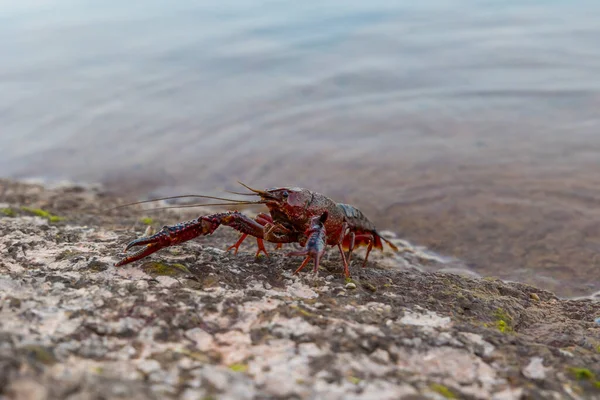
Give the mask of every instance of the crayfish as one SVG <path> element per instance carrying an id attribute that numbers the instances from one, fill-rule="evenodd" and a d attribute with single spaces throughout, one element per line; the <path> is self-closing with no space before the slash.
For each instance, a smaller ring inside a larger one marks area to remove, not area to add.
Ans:
<path id="1" fill-rule="evenodd" d="M 264 241 L 275 243 L 280 247 L 286 243 L 298 243 L 304 250 L 287 254 L 291 256 L 307 256 L 296 274 L 305 266 L 310 259 L 314 258 L 314 273 L 318 270 L 320 259 L 327 245 L 338 247 L 343 263 L 345 276 L 350 277 L 349 265 L 353 250 L 361 246 L 367 246 L 365 259 L 362 266 L 365 267 L 370 253 L 373 247 L 383 250 L 383 240 L 395 251 L 399 251 L 395 245 L 379 234 L 372 222 L 368 220 L 360 210 L 348 204 L 337 203 L 324 195 L 303 188 L 291 187 L 273 188 L 265 190 L 254 189 L 239 182 L 252 193 L 230 193 L 260 197 L 258 201 L 240 201 L 209 196 L 194 195 L 174 196 L 168 198 L 189 197 L 198 197 L 230 201 L 227 205 L 242 204 L 263 204 L 269 209 L 269 213 L 259 213 L 255 218 L 251 218 L 237 211 L 231 211 L 207 215 L 171 226 L 164 226 L 160 231 L 153 235 L 136 239 L 127 244 L 125 251 L 137 246 L 144 247 L 120 260 L 114 266 L 121 266 L 141 259 L 165 247 L 176 245 L 200 236 L 210 235 L 221 225 L 226 225 L 242 233 L 240 239 L 228 249 L 238 251 L 239 247 L 249 234 L 256 238 L 258 247 L 257 256 L 262 252 L 268 255 L 264 245 Z M 347 249 L 348 258 L 344 253 Z"/>

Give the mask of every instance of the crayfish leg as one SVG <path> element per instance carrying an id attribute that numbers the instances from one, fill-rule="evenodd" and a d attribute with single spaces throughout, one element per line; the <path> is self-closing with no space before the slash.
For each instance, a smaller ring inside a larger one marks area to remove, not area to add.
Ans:
<path id="1" fill-rule="evenodd" d="M 369 254 L 370 253 L 372 249 L 374 244 L 374 240 L 371 240 L 369 243 L 366 254 L 362 267 L 363 269 L 364 267 L 365 269 Z"/>
<path id="2" fill-rule="evenodd" d="M 294 275 L 299 273 L 307 264 L 308 262 L 311 258 L 311 256 L 307 256 L 304 260 L 300 266 L 294 273 Z M 315 262 L 317 262 L 317 258 L 315 258 Z"/>
<path id="3" fill-rule="evenodd" d="M 258 249 L 256 253 L 256 257 L 258 257 L 262 251 L 268 257 L 269 255 L 264 245 L 264 243 L 263 239 L 257 238 L 257 241 Z"/>
<path id="4" fill-rule="evenodd" d="M 316 274 L 318 273 L 319 263 L 320 265 L 321 254 L 317 254 L 314 258 L 314 264 L 313 273 Z"/>
<path id="5" fill-rule="evenodd" d="M 240 238 L 235 244 L 226 249 L 227 252 L 235 248 L 234 255 L 238 255 L 237 254 L 240 246 L 247 237 L 249 235 L 244 233 L 245 234 L 242 234 Z"/>
<path id="6" fill-rule="evenodd" d="M 273 222 L 273 221 L 270 215 L 263 213 L 259 213 L 253 220 L 258 223 L 264 227 L 266 225 Z M 237 255 L 239 248 L 244 241 L 248 237 L 248 233 L 243 233 L 237 242 L 225 250 L 228 251 L 234 249 L 234 255 Z M 257 243 L 258 249 L 256 253 L 256 257 L 258 257 L 262 251 L 268 258 L 269 255 L 264 245 L 264 241 L 260 238 L 257 238 Z M 283 244 L 278 244 L 279 249 Z"/>
<path id="7" fill-rule="evenodd" d="M 373 234 L 369 233 L 359 233 L 357 236 L 354 232 L 350 232 L 344 239 L 343 243 L 347 245 L 349 250 L 348 255 L 348 264 L 350 264 L 350 260 L 352 255 L 353 250 L 357 247 L 366 245 L 367 249 L 364 261 L 363 262 L 362 267 L 365 268 L 370 253 L 374 246 L 379 248 L 381 246 L 377 246 L 377 240 Z"/>
<path id="8" fill-rule="evenodd" d="M 234 249 L 234 255 L 237 255 L 240 246 L 249 234 L 243 234 L 237 242 L 233 245 L 229 247 L 226 251 L 230 251 L 230 250 Z M 258 257 L 262 251 L 269 258 L 269 254 L 266 249 L 263 239 L 257 238 L 257 244 L 258 248 L 255 256 Z M 279 243 L 277 246 L 277 249 L 281 248 L 283 244 Z"/>
<path id="9" fill-rule="evenodd" d="M 347 260 L 348 264 L 352 263 L 351 262 L 351 259 L 352 253 L 354 249 L 355 245 L 355 234 L 354 232 L 350 232 L 348 235 L 348 248 L 349 248 Z"/>
<path id="10" fill-rule="evenodd" d="M 342 247 L 340 243 L 337 244 L 339 245 L 337 245 L 340 252 L 341 257 L 344 265 L 344 273 L 346 278 L 350 277 L 349 267 L 347 261 Z"/>
<path id="11" fill-rule="evenodd" d="M 242 234 L 242 235 L 238 241 L 233 245 L 229 247 L 226 251 L 230 251 L 230 250 L 234 249 L 234 255 L 237 255 L 240 246 L 244 241 L 247 238 L 248 234 Z M 262 251 L 268 258 L 269 255 L 264 245 L 264 240 L 260 238 L 256 238 L 257 242 L 258 249 L 256 253 L 256 257 L 258 257 Z"/>

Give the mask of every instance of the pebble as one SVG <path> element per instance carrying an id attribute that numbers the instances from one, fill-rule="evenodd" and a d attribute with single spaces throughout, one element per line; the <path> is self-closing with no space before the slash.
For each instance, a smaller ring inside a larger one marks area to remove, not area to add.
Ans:
<path id="1" fill-rule="evenodd" d="M 529 363 L 522 371 L 523 375 L 528 378 L 534 380 L 544 380 L 546 377 L 546 372 L 547 368 L 543 364 L 544 358 L 538 357 L 531 358 Z"/>
<path id="2" fill-rule="evenodd" d="M 357 288 L 356 284 L 355 284 L 351 282 L 350 282 L 345 285 L 346 290 L 347 289 L 355 289 Z"/>
<path id="3" fill-rule="evenodd" d="M 559 349 L 559 353 L 564 356 L 567 357 L 574 357 L 574 355 L 573 353 L 563 349 Z"/>
<path id="4" fill-rule="evenodd" d="M 137 281 L 135 284 L 136 289 L 141 290 L 147 290 L 149 286 L 149 283 L 145 280 L 139 280 L 141 281 Z"/>

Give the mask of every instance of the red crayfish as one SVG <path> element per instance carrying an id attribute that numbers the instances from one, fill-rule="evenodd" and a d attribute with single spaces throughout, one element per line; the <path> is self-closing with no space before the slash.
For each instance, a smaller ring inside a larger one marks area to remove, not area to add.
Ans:
<path id="1" fill-rule="evenodd" d="M 231 201 L 228 205 L 241 204 L 265 204 L 270 214 L 260 213 L 253 219 L 237 211 L 232 211 L 203 216 L 171 226 L 165 226 L 156 234 L 134 240 L 127 244 L 125 251 L 137 246 L 145 246 L 117 262 L 115 266 L 121 266 L 141 259 L 163 248 L 181 243 L 197 237 L 211 234 L 221 225 L 229 226 L 242 233 L 240 239 L 227 250 L 235 249 L 235 253 L 249 234 L 257 239 L 258 248 L 257 256 L 261 251 L 268 255 L 264 246 L 264 241 L 275 243 L 280 247 L 285 243 L 299 243 L 305 250 L 287 254 L 293 256 L 307 256 L 296 273 L 302 269 L 310 259 L 314 258 L 314 271 L 317 272 L 320 259 L 324 252 L 326 245 L 338 247 L 343 262 L 345 277 L 351 276 L 348 267 L 353 250 L 360 246 L 368 246 L 362 267 L 365 267 L 369 254 L 373 247 L 383 250 L 383 240 L 395 251 L 399 251 L 395 245 L 379 234 L 372 222 L 367 219 L 361 211 L 351 205 L 338 203 L 323 195 L 306 189 L 294 187 L 275 188 L 264 190 L 253 189 L 239 182 L 253 193 L 232 193 L 244 195 L 260 196 L 258 201 L 239 201 L 208 196 L 189 196 Z M 348 257 L 343 253 L 348 250 Z"/>

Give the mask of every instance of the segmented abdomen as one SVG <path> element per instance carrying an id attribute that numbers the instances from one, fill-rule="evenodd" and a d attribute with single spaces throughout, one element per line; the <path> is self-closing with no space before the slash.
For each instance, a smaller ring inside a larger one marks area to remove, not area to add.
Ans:
<path id="1" fill-rule="evenodd" d="M 337 205 L 343 213 L 349 225 L 349 232 L 343 239 L 342 246 L 345 250 L 349 248 L 351 241 L 351 234 L 353 233 L 355 237 L 354 243 L 356 247 L 365 246 L 372 242 L 374 247 L 382 250 L 383 246 L 382 241 L 385 241 L 393 250 L 398 251 L 398 248 L 391 242 L 387 239 L 383 238 L 376 229 L 374 224 L 369 220 L 364 215 L 361 211 L 351 205 L 338 203 Z"/>
<path id="2" fill-rule="evenodd" d="M 375 226 L 361 211 L 351 205 L 339 203 L 337 205 L 343 212 L 349 225 L 349 228 L 353 230 L 368 231 L 375 231 Z"/>

